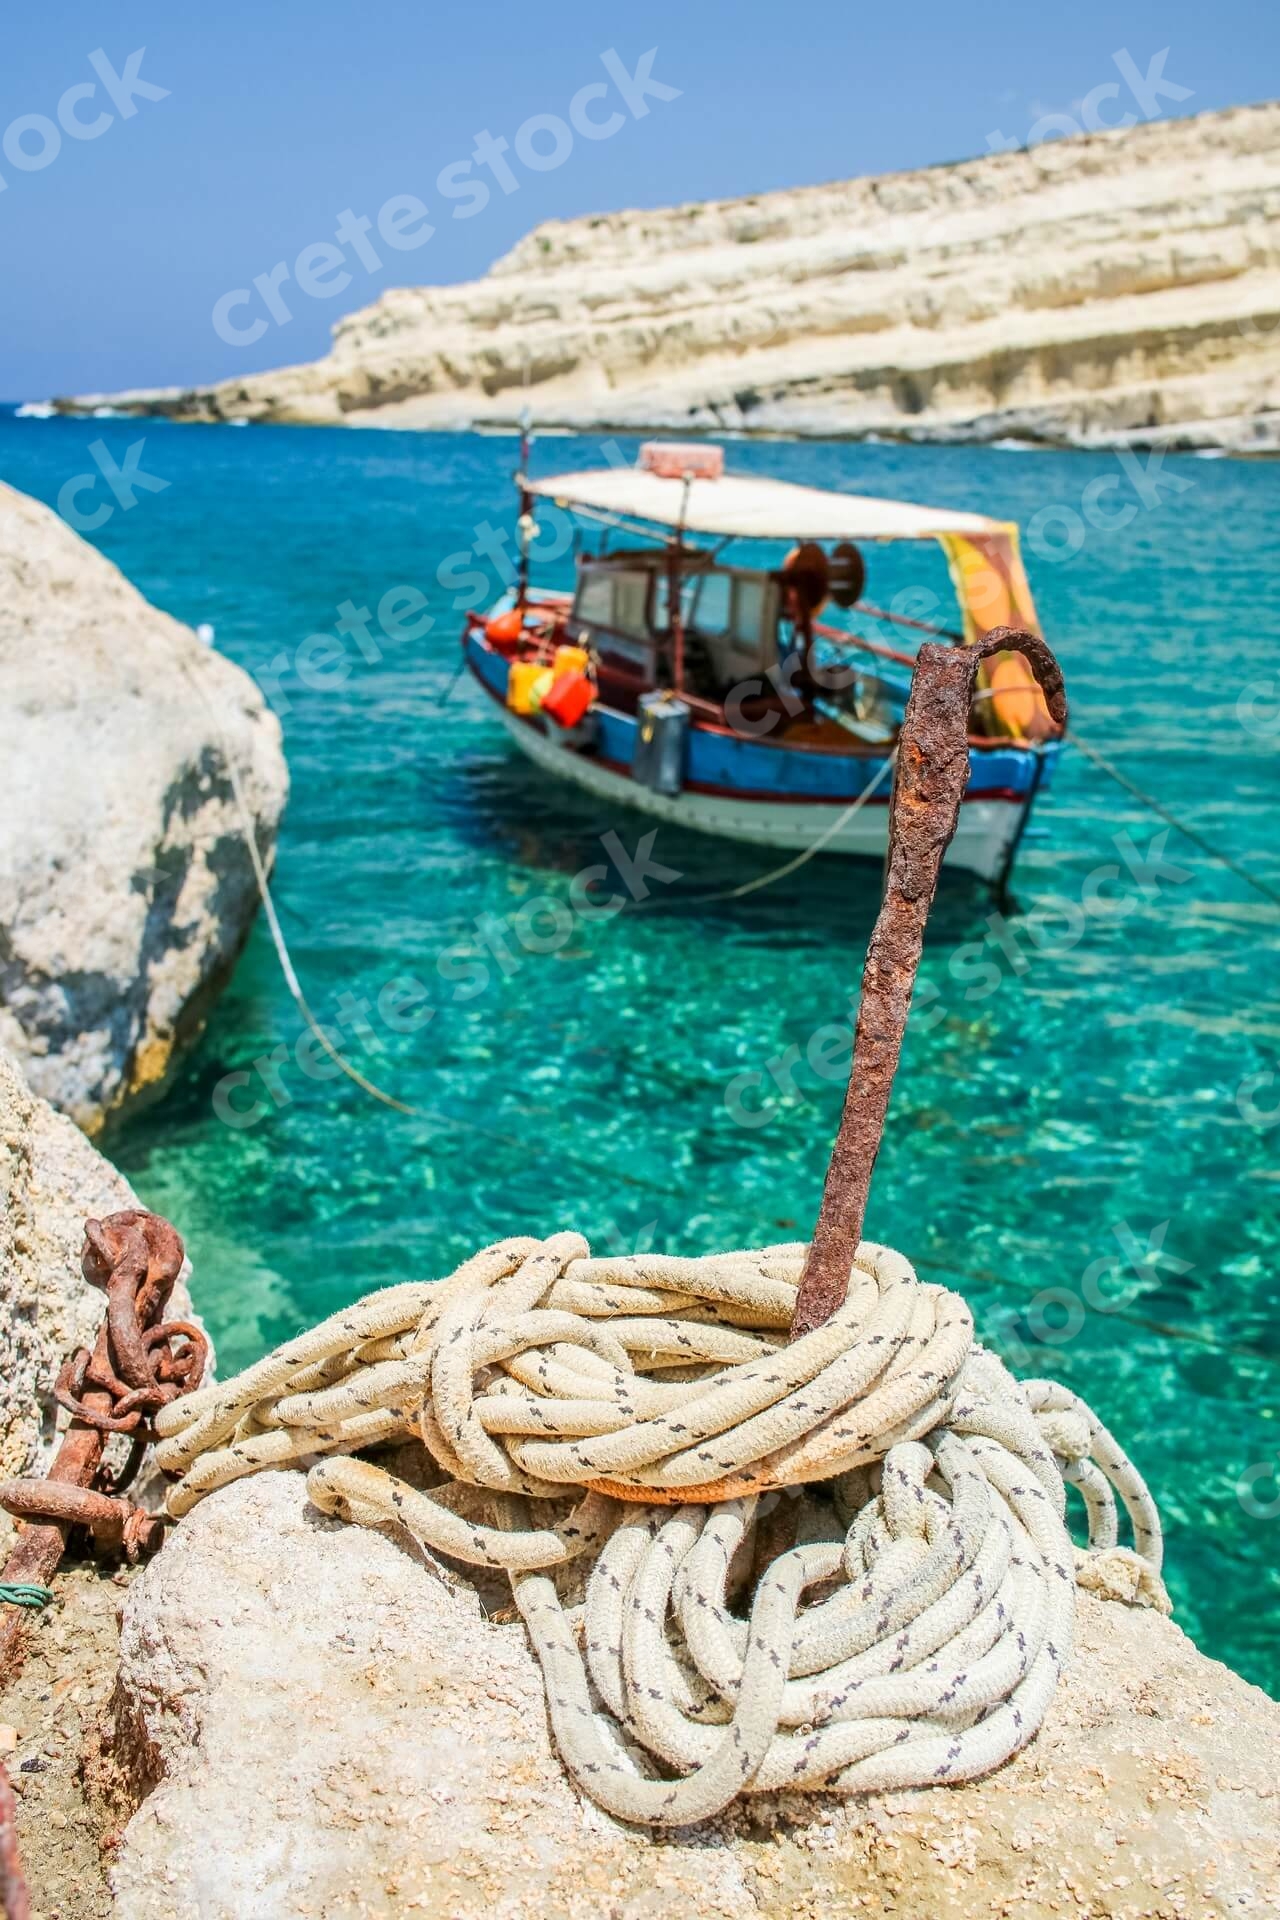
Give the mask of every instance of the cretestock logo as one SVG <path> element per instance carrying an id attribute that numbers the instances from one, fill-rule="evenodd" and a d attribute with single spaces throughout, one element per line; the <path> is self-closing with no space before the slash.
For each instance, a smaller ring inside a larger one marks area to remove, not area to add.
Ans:
<path id="1" fill-rule="evenodd" d="M 568 120 L 554 113 L 533 114 L 516 129 L 513 143 L 484 129 L 475 135 L 471 156 L 451 162 L 438 173 L 434 187 L 441 198 L 455 203 L 453 220 L 472 218 L 488 205 L 494 186 L 510 197 L 522 183 L 506 156 L 511 152 L 527 172 L 544 173 L 560 168 L 572 153 L 576 135 L 593 143 L 612 138 L 626 123 L 626 112 L 636 121 L 648 117 L 651 101 L 667 102 L 680 98 L 682 90 L 653 77 L 656 46 L 643 54 L 630 73 L 614 48 L 599 56 L 623 108 L 601 114 L 598 103 L 610 100 L 610 85 L 597 79 L 579 88 L 567 105 Z M 301 249 L 291 267 L 285 259 L 253 277 L 252 286 L 237 287 L 220 296 L 211 313 L 214 330 L 227 345 L 247 347 L 261 339 L 270 324 L 260 311 L 244 325 L 235 316 L 255 305 L 254 289 L 272 323 L 287 326 L 294 316 L 282 289 L 289 282 L 305 298 L 330 299 L 343 293 L 351 284 L 355 262 L 367 273 L 379 272 L 385 264 L 371 237 L 374 224 L 383 247 L 399 253 L 424 247 L 436 233 L 428 206 L 415 194 L 403 193 L 386 199 L 373 220 L 348 208 L 339 213 L 332 240 L 318 240 Z"/>
<path id="2" fill-rule="evenodd" d="M 1146 1232 L 1142 1240 L 1125 1221 L 1112 1230 L 1119 1254 L 1106 1253 L 1089 1263 L 1081 1277 L 1079 1294 L 1067 1287 L 1053 1286 L 1039 1291 L 1029 1304 L 1027 1318 L 1032 1334 L 1039 1342 L 1061 1345 L 1073 1340 L 1084 1325 L 1089 1309 L 1104 1315 L 1120 1311 L 1161 1279 L 1161 1270 L 1173 1275 L 1192 1273 L 1194 1265 L 1164 1247 L 1171 1221 L 1165 1220 Z"/>
<path id="3" fill-rule="evenodd" d="M 1264 1129 L 1270 1129 L 1280 1123 L 1280 1079 L 1274 1071 L 1263 1069 L 1250 1074 L 1241 1081 L 1236 1091 L 1236 1104 L 1241 1117 L 1247 1124 Z"/>
<path id="4" fill-rule="evenodd" d="M 127 448 L 122 466 L 117 463 L 101 439 L 90 444 L 88 449 L 99 471 L 78 473 L 64 483 L 57 496 L 57 509 L 62 518 L 81 534 L 95 531 L 111 518 L 118 505 L 125 512 L 137 505 L 137 492 L 153 493 L 166 490 L 171 483 L 142 469 L 141 460 L 146 438 L 141 438 Z M 98 486 L 99 480 L 105 481 L 105 491 L 114 497 L 115 507 L 104 497 L 98 497 L 90 510 L 79 506 L 81 496 L 91 494 Z"/>
<path id="5" fill-rule="evenodd" d="M 304 1028 L 291 1046 L 283 1041 L 254 1060 L 251 1068 L 235 1069 L 218 1080 L 211 1099 L 216 1118 L 236 1130 L 251 1128 L 294 1097 L 285 1079 L 292 1065 L 308 1081 L 329 1081 L 342 1074 L 347 1051 L 357 1047 L 369 1055 L 384 1051 L 379 1029 L 405 1036 L 422 1032 L 439 1011 L 426 984 L 414 975 L 396 975 L 372 994 L 358 995 L 349 990 L 338 996 L 335 1013 L 325 1024 Z M 562 950 L 584 925 L 611 919 L 628 904 L 620 893 L 600 897 L 599 888 L 609 880 L 610 866 L 602 862 L 584 867 L 570 881 L 567 900 L 548 894 L 530 898 L 508 917 L 486 913 L 475 918 L 470 939 L 453 944 L 438 957 L 437 976 L 451 988 L 450 1004 L 465 1004 L 484 992 L 496 973 L 508 981 L 533 956 L 546 956 Z M 646 901 L 653 884 L 666 885 L 681 879 L 680 871 L 662 864 L 654 855 L 655 828 L 640 838 L 632 855 L 612 829 L 600 837 L 602 848 L 632 902 Z"/>
<path id="6" fill-rule="evenodd" d="M 991 998 L 1008 975 L 1028 975 L 1040 958 L 1061 959 L 1083 940 L 1095 922 L 1118 921 L 1159 899 L 1163 887 L 1184 884 L 1194 877 L 1191 870 L 1178 866 L 1166 853 L 1170 829 L 1155 834 L 1143 850 L 1123 828 L 1111 837 L 1118 859 L 1097 865 L 1083 878 L 1078 901 L 1064 895 L 1035 906 L 1014 922 L 995 909 L 987 917 L 984 938 L 959 945 L 949 955 L 945 976 L 951 991 L 931 976 L 919 976 L 914 985 L 910 1018 L 912 1033 L 930 1032 L 945 1021 L 957 1000 L 970 1007 Z M 736 1124 L 754 1130 L 768 1126 L 784 1106 L 809 1098 L 796 1076 L 805 1070 L 820 1082 L 837 1083 L 847 1078 L 855 1028 L 852 1008 L 848 1026 L 833 1021 L 817 1026 L 803 1045 L 793 1042 L 758 1066 L 743 1067 L 725 1083 L 724 1106 Z M 1257 1126 L 1274 1124 L 1276 1116 L 1263 1098 L 1275 1077 L 1262 1072 L 1243 1084 L 1239 1099 L 1240 1114 Z"/>
<path id="7" fill-rule="evenodd" d="M 1061 958 L 1081 943 L 1093 921 L 1117 921 L 1157 899 L 1163 886 L 1184 884 L 1195 878 L 1192 870 L 1179 866 L 1165 853 L 1171 832 L 1167 827 L 1153 836 L 1144 851 L 1123 828 L 1110 837 L 1120 859 L 1098 864 L 1082 879 L 1079 901 L 1064 895 L 1035 906 L 1015 922 L 996 910 L 987 916 L 985 937 L 956 947 L 949 956 L 946 972 L 950 981 L 964 988 L 962 999 L 967 1006 L 982 1002 L 998 990 L 1007 971 L 1017 976 L 1028 974 L 1039 955 Z M 932 979 L 918 979 L 911 1016 L 917 1031 L 929 1031 L 946 1017 L 943 989 Z"/>
<path id="8" fill-rule="evenodd" d="M 1057 142 L 1086 133 L 1122 128 L 1163 117 L 1167 104 L 1179 104 L 1192 97 L 1193 90 L 1165 78 L 1165 65 L 1171 49 L 1167 47 L 1150 57 L 1144 74 L 1125 47 L 1113 52 L 1111 59 L 1138 111 L 1128 110 L 1109 118 L 1103 108 L 1122 99 L 1122 89 L 1119 81 L 1104 81 L 1092 88 L 1080 101 L 1073 103 L 1073 112 L 1049 110 L 1040 113 L 1024 137 L 1006 136 L 999 128 L 987 133 L 987 149 L 992 152 L 1027 150 L 1035 152 L 1039 166 L 1048 171 L 1062 162 Z"/>
<path id="9" fill-rule="evenodd" d="M 1163 471 L 1164 454 L 1160 449 L 1149 454 L 1145 461 L 1129 450 L 1121 449 L 1114 455 L 1125 479 L 1111 473 L 1094 477 L 1081 489 L 1079 510 L 1067 501 L 1053 501 L 1039 508 L 1028 521 L 1024 533 L 1025 547 L 1039 561 L 1057 565 L 1072 559 L 1084 549 L 1090 528 L 1108 534 L 1126 529 L 1142 511 L 1152 511 L 1166 504 L 1165 493 L 1176 497 L 1194 489 L 1194 482 L 1188 475 Z M 1132 492 L 1128 498 L 1122 492 L 1126 479 Z"/>
<path id="10" fill-rule="evenodd" d="M 345 685 L 358 661 L 377 665 L 384 657 L 382 641 L 420 640 L 436 626 L 424 592 L 413 583 L 401 582 L 388 587 L 378 599 L 376 609 L 345 598 L 334 611 L 333 630 L 309 633 L 292 651 L 278 650 L 266 665 L 252 670 L 275 713 L 285 718 L 295 705 L 281 678 L 290 671 L 307 689 L 324 693 Z M 452 611 L 470 611 L 517 581 L 517 567 L 511 530 L 484 520 L 475 525 L 471 546 L 454 550 L 439 561 L 434 576 L 437 587 L 452 594 Z M 569 513 L 542 499 L 527 548 L 532 564 L 551 565 L 571 550 L 575 528 Z M 613 440 L 602 448 L 602 458 L 612 468 L 629 471 L 634 463 Z"/>
<path id="11" fill-rule="evenodd" d="M 79 82 L 67 88 L 56 102 L 56 121 L 38 112 L 20 115 L 7 125 L 0 144 L 7 162 L 18 172 L 39 172 L 57 160 L 64 133 L 76 141 L 95 141 L 111 127 L 116 116 L 102 108 L 92 119 L 82 118 L 81 104 L 96 100 L 98 83 L 123 120 L 136 116 L 138 100 L 157 101 L 167 98 L 170 90 L 142 79 L 139 74 L 146 47 L 131 52 L 121 73 L 117 73 L 102 48 L 88 55 L 89 63 L 98 76 L 98 82 Z M 8 189 L 8 179 L 0 172 L 0 193 Z"/>
<path id="12" fill-rule="evenodd" d="M 1269 1520 L 1280 1517 L 1280 1455 L 1271 1460 L 1258 1461 L 1249 1466 L 1237 1481 L 1236 1492 L 1240 1505 L 1251 1518 Z"/>

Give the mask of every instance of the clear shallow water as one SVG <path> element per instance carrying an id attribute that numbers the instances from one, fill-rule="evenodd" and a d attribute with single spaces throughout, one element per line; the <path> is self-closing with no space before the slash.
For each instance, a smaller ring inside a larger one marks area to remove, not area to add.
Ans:
<path id="1" fill-rule="evenodd" d="M 226 1126 L 213 1111 L 217 1084 L 302 1032 L 261 923 L 203 1038 L 162 1103 L 130 1120 L 107 1144 L 148 1203 L 176 1219 L 196 1259 L 198 1296 L 228 1370 L 374 1284 L 441 1272 L 498 1233 L 577 1225 L 601 1246 L 701 1251 L 804 1235 L 813 1221 L 842 1091 L 804 1058 L 816 1028 L 847 1020 L 879 891 L 874 870 L 824 859 L 732 906 L 697 898 L 767 872 L 768 858 L 660 830 L 653 854 L 681 878 L 652 885 L 660 907 L 589 924 L 572 913 L 573 884 L 614 830 L 629 854 L 646 825 L 549 782 L 512 754 L 479 692 L 460 684 L 441 710 L 457 657 L 457 590 L 437 582 L 439 561 L 510 524 L 514 443 L 493 438 L 16 420 L 0 417 L 0 476 L 51 502 L 101 438 L 118 460 L 145 430 L 144 468 L 170 482 L 91 534 L 150 598 L 189 622 L 213 621 L 220 649 L 253 671 L 401 583 L 420 587 L 437 624 L 423 639 L 386 640 L 327 691 L 281 675 L 292 789 L 275 875 L 281 915 L 311 1005 L 332 1024 L 349 992 L 373 1006 L 364 1040 L 346 1025 L 356 1064 L 434 1120 L 411 1119 L 287 1064 L 255 1125 Z M 1162 1503 L 1178 1617 L 1205 1649 L 1279 1691 L 1280 1488 L 1262 1469 L 1280 1454 L 1276 1257 L 1280 1177 L 1280 912 L 1176 835 L 1152 857 L 1153 822 L 1078 753 L 1068 754 L 1019 865 L 1020 918 L 996 924 L 979 889 L 948 881 L 937 904 L 867 1228 L 970 1297 L 982 1332 L 1020 1371 L 1053 1373 L 1085 1394 L 1139 1460 Z M 1081 548 L 1060 562 L 1028 556 L 1043 620 L 1062 661 L 1080 732 L 1278 887 L 1277 468 L 1180 458 L 1163 470 L 1188 484 L 1145 507 L 1114 457 L 999 450 L 770 445 L 730 448 L 739 467 L 1030 519 L 1052 503 L 1045 539 Z M 380 991 L 405 974 L 423 982 L 432 1018 L 399 1032 L 375 1011 Z M 534 455 L 542 472 L 598 460 L 598 443 L 543 440 Z M 883 602 L 903 580 L 896 557 L 871 552 L 868 595 Z M 510 923 L 525 905 L 549 900 L 518 925 L 552 951 L 528 952 Z M 741 1103 L 764 1123 L 740 1125 L 727 1091 L 742 1073 Z M 483 948 L 486 915 L 515 964 Z"/>

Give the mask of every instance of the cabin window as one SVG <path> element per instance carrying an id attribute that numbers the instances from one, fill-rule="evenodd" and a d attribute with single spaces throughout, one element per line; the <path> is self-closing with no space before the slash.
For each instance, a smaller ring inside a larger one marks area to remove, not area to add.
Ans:
<path id="1" fill-rule="evenodd" d="M 615 576 L 612 625 L 615 630 L 629 637 L 641 639 L 649 638 L 648 610 L 649 578 L 646 572 L 620 573 Z"/>
<path id="2" fill-rule="evenodd" d="M 655 574 L 653 624 L 656 633 L 667 633 L 670 628 L 670 583 L 668 573 L 665 569 Z M 685 575 L 680 581 L 680 603 L 681 617 L 686 628 L 690 625 L 698 584 L 698 578 Z"/>
<path id="3" fill-rule="evenodd" d="M 776 589 L 770 579 L 745 571 L 718 569 L 685 574 L 681 583 L 681 610 L 687 631 L 708 645 L 707 658 L 718 681 L 728 685 L 752 665 L 766 665 L 775 657 L 772 624 L 776 619 Z M 657 632 L 667 632 L 669 624 L 669 593 L 666 573 L 659 573 L 654 582 L 654 625 Z"/>
<path id="4" fill-rule="evenodd" d="M 609 627 L 613 626 L 613 575 L 606 570 L 584 570 L 579 583 L 575 608 L 575 618 L 584 625 Z"/>
<path id="5" fill-rule="evenodd" d="M 651 638 L 648 619 L 649 575 L 644 571 L 597 567 L 582 570 L 574 607 L 574 617 L 582 626 L 595 627 L 634 639 L 647 640 Z"/>
<path id="6" fill-rule="evenodd" d="M 727 638 L 737 650 L 754 654 L 759 647 L 766 610 L 769 587 L 768 581 L 719 570 L 685 577 L 682 583 L 682 613 L 686 626 L 709 639 Z M 657 631 L 667 631 L 669 595 L 667 576 L 661 573 L 655 581 L 654 622 Z"/>
<path id="7" fill-rule="evenodd" d="M 768 583 L 764 580 L 738 576 L 733 579 L 732 610 L 730 637 L 736 649 L 754 656 L 760 647 L 765 615 Z"/>
<path id="8" fill-rule="evenodd" d="M 731 579 L 726 573 L 706 574 L 698 583 L 691 624 L 700 633 L 708 637 L 719 637 L 729 629 L 731 614 Z"/>

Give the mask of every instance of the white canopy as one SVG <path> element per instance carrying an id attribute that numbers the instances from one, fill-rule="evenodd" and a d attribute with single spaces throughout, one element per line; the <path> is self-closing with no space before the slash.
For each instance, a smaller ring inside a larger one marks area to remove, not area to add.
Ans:
<path id="1" fill-rule="evenodd" d="M 607 468 L 526 480 L 527 490 L 569 508 L 580 507 L 684 529 L 691 533 L 751 539 L 822 540 L 923 539 L 950 533 L 979 535 L 1003 531 L 1004 523 L 980 515 L 813 488 L 765 478 L 726 474 L 714 479 L 669 479 L 637 468 Z"/>

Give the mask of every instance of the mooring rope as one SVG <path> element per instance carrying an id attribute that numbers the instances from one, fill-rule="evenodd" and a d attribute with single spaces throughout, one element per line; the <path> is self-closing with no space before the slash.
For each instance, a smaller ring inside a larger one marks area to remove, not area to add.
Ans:
<path id="1" fill-rule="evenodd" d="M 1149 794 L 1096 748 L 1072 729 L 1065 736 L 1125 792 L 1242 880 L 1263 898 L 1275 905 L 1280 905 L 1280 890 L 1244 866 L 1227 851 L 1191 824 L 1180 814 Z"/>
<path id="2" fill-rule="evenodd" d="M 868 804 L 896 766 L 898 749 L 895 745 L 866 786 L 801 852 L 788 861 L 751 880 L 731 888 L 706 894 L 676 896 L 669 900 L 659 895 L 647 901 L 636 901 L 623 910 L 629 914 L 662 909 L 714 904 L 744 898 L 790 876 L 823 851 L 832 839 Z"/>
<path id="3" fill-rule="evenodd" d="M 186 662 L 178 663 L 206 710 L 219 743 L 268 928 L 285 984 L 307 1028 L 347 1078 L 373 1099 L 407 1117 L 428 1122 L 453 1133 L 469 1133 L 527 1151 L 528 1139 L 465 1118 L 407 1102 L 385 1090 L 362 1072 L 336 1046 L 309 1006 L 294 966 L 273 895 L 267 868 L 257 841 L 257 831 L 234 755 L 227 741 L 217 709 Z M 667 1189 L 648 1182 L 625 1169 L 609 1167 L 609 1179 L 628 1185 L 664 1193 Z M 599 1163 L 561 1149 L 556 1158 L 594 1175 L 600 1172 Z M 520 1116 L 533 1120 L 537 1117 L 527 1108 L 519 1107 Z"/>
<path id="4" fill-rule="evenodd" d="M 228 1381 L 183 1398 L 156 1415 L 159 1464 L 181 1477 L 168 1496 L 175 1517 L 241 1475 L 299 1462 L 316 1506 L 363 1525 L 403 1527 L 429 1555 L 506 1572 L 544 1673 L 551 1724 L 566 1769 L 591 1798 L 625 1821 L 676 1826 L 709 1817 L 740 1793 L 791 1787 L 859 1791 L 971 1779 L 996 1767 L 1035 1735 L 1072 1648 L 1076 1580 L 1169 1609 L 1160 1580 L 1160 1521 L 1139 1473 L 1077 1397 L 1052 1382 L 1020 1383 L 974 1339 L 968 1305 L 884 1246 L 861 1245 L 845 1302 L 823 1326 L 787 1343 L 805 1251 L 799 1244 L 688 1259 L 653 1254 L 594 1259 L 578 1234 L 506 1240 L 471 1257 L 446 1282 L 391 1286 L 334 1315 Z M 418 1486 L 355 1454 L 415 1433 L 425 1448 Z M 1084 1496 L 1090 1550 L 1074 1550 L 1064 1519 L 1066 1484 Z M 1135 1550 L 1118 1547 L 1118 1499 L 1130 1522 Z"/>

